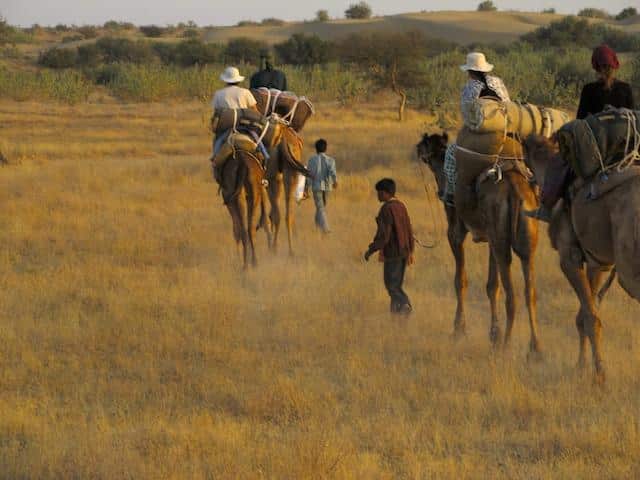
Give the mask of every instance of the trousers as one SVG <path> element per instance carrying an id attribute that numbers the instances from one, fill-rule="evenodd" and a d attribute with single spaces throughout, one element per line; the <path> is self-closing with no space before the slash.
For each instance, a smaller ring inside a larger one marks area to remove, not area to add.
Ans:
<path id="1" fill-rule="evenodd" d="M 313 197 L 316 209 L 315 219 L 315 223 L 318 228 L 324 232 L 328 232 L 330 230 L 327 218 L 326 211 L 326 207 L 329 195 L 328 191 L 317 190 L 319 191 L 313 191 Z"/>
<path id="2" fill-rule="evenodd" d="M 407 263 L 407 259 L 403 258 L 397 258 L 393 259 L 384 259 L 384 283 L 391 300 L 390 307 L 391 313 L 398 313 L 404 305 L 411 305 L 410 299 L 404 291 L 402 287 L 404 279 Z"/>

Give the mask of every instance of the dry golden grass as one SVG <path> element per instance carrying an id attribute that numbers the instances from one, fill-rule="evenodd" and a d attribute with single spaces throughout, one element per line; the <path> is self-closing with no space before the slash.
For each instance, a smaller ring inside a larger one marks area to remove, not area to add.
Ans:
<path id="1" fill-rule="evenodd" d="M 602 390 L 574 370 L 578 343 L 573 321 L 577 304 L 545 239 L 537 256 L 540 316 L 545 362 L 526 363 L 528 328 L 524 309 L 520 307 L 511 351 L 493 356 L 488 343 L 488 307 L 484 294 L 486 246 L 469 246 L 469 337 L 455 345 L 449 341 L 455 302 L 452 285 L 453 263 L 441 230 L 434 231 L 420 178 L 412 159 L 412 147 L 429 118 L 414 113 L 404 126 L 393 121 L 393 111 L 380 108 L 353 113 L 322 106 L 305 136 L 310 144 L 319 134 L 327 137 L 340 168 L 340 188 L 328 207 L 334 233 L 324 238 L 313 232 L 313 207 L 306 201 L 298 208 L 297 257 L 269 256 L 263 236 L 259 240 L 260 267 L 246 274 L 240 270 L 228 218 L 208 172 L 208 142 L 201 105 L 85 105 L 77 107 L 2 103 L 2 148 L 11 164 L 0 169 L 0 479 L 85 478 L 374 478 L 638 478 L 640 474 L 640 359 L 637 330 L 640 307 L 615 287 L 603 307 L 608 384 Z M 359 260 L 374 230 L 373 218 L 378 208 L 372 182 L 386 173 L 396 176 L 421 239 L 439 239 L 437 249 L 420 251 L 406 283 L 416 311 L 405 326 L 388 316 L 380 265 Z"/>

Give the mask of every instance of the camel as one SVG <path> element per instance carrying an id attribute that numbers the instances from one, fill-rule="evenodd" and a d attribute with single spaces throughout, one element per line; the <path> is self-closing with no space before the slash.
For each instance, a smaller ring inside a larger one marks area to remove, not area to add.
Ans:
<path id="1" fill-rule="evenodd" d="M 267 198 L 265 190 L 265 171 L 260 159 L 253 153 L 239 149 L 233 158 L 226 161 L 221 173 L 221 190 L 225 204 L 232 218 L 234 238 L 237 244 L 242 247 L 243 269 L 247 269 L 250 264 L 257 267 L 257 257 L 255 249 L 255 238 L 258 227 L 264 222 Z M 268 235 L 269 243 L 271 242 L 269 225 L 264 225 Z"/>
<path id="2" fill-rule="evenodd" d="M 468 232 L 472 230 L 474 241 L 487 241 L 489 246 L 489 272 L 486 288 L 491 310 L 490 340 L 494 348 L 509 346 L 516 310 L 516 300 L 511 273 L 512 251 L 520 258 L 525 282 L 525 293 L 530 325 L 529 357 L 541 356 L 537 317 L 534 259 L 538 238 L 537 222 L 523 215 L 523 210 L 537 207 L 537 197 L 534 189 L 518 169 L 504 170 L 502 181 L 489 180 L 477 183 L 477 205 L 465 209 L 460 201 L 457 207 L 444 204 L 448 225 L 448 240 L 456 262 L 455 285 L 457 304 L 454 325 L 454 338 L 464 335 L 466 327 L 465 316 L 465 298 L 467 287 L 467 280 L 465 268 L 464 245 Z M 449 136 L 445 134 L 425 135 L 417 147 L 418 157 L 429 166 L 435 178 L 441 197 L 445 187 L 444 158 Z M 500 280 L 504 288 L 507 320 L 503 338 L 498 322 L 497 304 Z"/>
<path id="3" fill-rule="evenodd" d="M 603 292 L 601 285 L 615 265 L 620 285 L 632 297 L 640 301 L 640 166 L 633 166 L 623 173 L 612 173 L 604 183 L 598 177 L 590 181 L 575 180 L 570 188 L 572 199 L 570 203 L 561 199 L 554 209 L 549 229 L 549 233 L 552 245 L 559 253 L 562 271 L 574 290 L 580 302 L 580 308 L 576 318 L 576 324 L 579 335 L 579 354 L 578 367 L 585 368 L 587 341 L 591 344 L 595 381 L 602 382 L 606 379 L 601 349 L 602 323 L 598 313 L 598 291 Z M 534 174 L 537 182 L 543 187 L 546 166 L 553 155 L 560 155 L 557 143 L 542 137 L 532 136 L 525 140 L 526 163 Z M 614 276 L 609 275 L 609 283 Z"/>
<path id="4" fill-rule="evenodd" d="M 281 199 L 284 193 L 285 219 L 288 237 L 289 254 L 294 255 L 293 242 L 294 211 L 294 197 L 299 175 L 310 176 L 309 171 L 301 164 L 302 152 L 302 138 L 290 127 L 285 129 L 282 139 L 278 145 L 271 153 L 267 168 L 268 190 L 271 207 L 270 218 L 273 231 L 271 244 L 272 250 L 277 251 L 279 234 L 282 216 L 280 206 Z"/>

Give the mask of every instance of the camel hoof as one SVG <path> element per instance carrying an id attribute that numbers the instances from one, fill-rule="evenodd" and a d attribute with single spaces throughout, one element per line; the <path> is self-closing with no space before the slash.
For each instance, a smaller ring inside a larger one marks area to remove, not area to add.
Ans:
<path id="1" fill-rule="evenodd" d="M 605 383 L 606 379 L 606 375 L 604 369 L 600 366 L 601 367 L 596 367 L 596 369 L 594 375 L 594 384 L 599 386 L 603 386 Z"/>
<path id="2" fill-rule="evenodd" d="M 458 342 L 463 339 L 466 338 L 466 330 L 463 328 L 456 328 L 452 334 L 451 335 L 451 340 L 454 342 Z"/>
<path id="3" fill-rule="evenodd" d="M 531 349 L 527 354 L 527 362 L 530 363 L 534 363 L 536 364 L 543 363 L 544 359 L 544 356 L 540 350 L 536 348 L 537 349 Z"/>
<path id="4" fill-rule="evenodd" d="M 489 333 L 489 338 L 492 345 L 496 348 L 501 345 L 502 341 L 502 333 L 500 327 L 496 326 L 492 326 Z"/>

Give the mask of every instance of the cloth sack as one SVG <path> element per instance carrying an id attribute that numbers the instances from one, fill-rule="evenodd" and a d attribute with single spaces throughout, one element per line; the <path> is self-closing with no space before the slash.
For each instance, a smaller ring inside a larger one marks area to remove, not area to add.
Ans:
<path id="1" fill-rule="evenodd" d="M 275 113 L 287 120 L 295 131 L 300 132 L 308 120 L 314 114 L 314 108 L 311 102 L 304 97 L 299 97 L 292 92 L 284 92 L 274 89 L 264 88 L 252 89 L 251 91 L 257 102 L 257 108 L 263 115 L 268 116 Z"/>
<path id="2" fill-rule="evenodd" d="M 532 134 L 542 135 L 549 138 L 565 124 L 570 121 L 569 115 L 562 111 L 550 108 L 542 108 L 532 104 L 525 104 L 509 101 L 502 102 L 488 98 L 479 98 L 470 105 L 466 120 L 466 124 L 470 130 L 479 133 L 497 132 L 514 134 L 524 138 Z"/>

